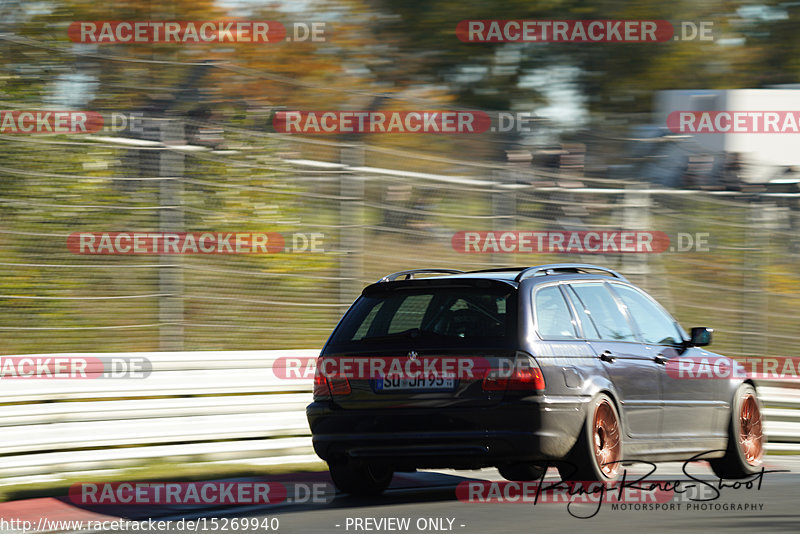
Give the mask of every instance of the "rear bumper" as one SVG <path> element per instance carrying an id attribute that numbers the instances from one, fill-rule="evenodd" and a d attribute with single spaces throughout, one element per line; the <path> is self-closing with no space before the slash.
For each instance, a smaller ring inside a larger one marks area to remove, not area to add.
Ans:
<path id="1" fill-rule="evenodd" d="M 587 397 L 530 397 L 489 407 L 445 408 L 403 408 L 356 410 L 342 410 L 327 402 L 315 402 L 307 407 L 307 415 L 312 432 L 314 449 L 323 460 L 336 461 L 348 458 L 368 459 L 389 464 L 397 469 L 434 467 L 475 468 L 509 463 L 563 458 L 575 443 L 583 424 Z"/>

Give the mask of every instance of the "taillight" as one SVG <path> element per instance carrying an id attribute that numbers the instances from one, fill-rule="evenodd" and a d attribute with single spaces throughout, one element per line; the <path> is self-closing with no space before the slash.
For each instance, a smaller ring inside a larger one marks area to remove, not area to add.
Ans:
<path id="1" fill-rule="evenodd" d="M 330 398 L 331 395 L 327 379 L 319 373 L 319 369 L 317 369 L 315 373 L 313 395 L 315 399 L 323 399 Z"/>
<path id="2" fill-rule="evenodd" d="M 351 393 L 351 388 L 349 382 L 347 378 L 329 378 L 328 381 L 329 387 L 331 392 L 333 396 L 340 395 L 347 395 Z"/>
<path id="3" fill-rule="evenodd" d="M 331 397 L 331 395 L 335 396 L 340 395 L 347 395 L 351 393 L 351 388 L 348 379 L 344 377 L 334 377 L 328 378 L 320 372 L 320 366 L 318 365 L 315 372 L 314 383 L 314 388 L 313 392 L 314 398 L 321 399 L 326 399 Z"/>
<path id="4" fill-rule="evenodd" d="M 535 390 L 540 391 L 545 389 L 545 382 L 541 370 L 538 366 L 526 369 L 516 369 L 513 376 L 508 380 L 508 390 Z"/>
<path id="5" fill-rule="evenodd" d="M 526 353 L 518 352 L 512 369 L 491 369 L 486 372 L 482 384 L 483 391 L 541 391 L 545 389 L 545 382 L 541 370 L 535 360 Z"/>
<path id="6" fill-rule="evenodd" d="M 501 372 L 497 370 L 493 370 L 489 369 L 486 373 L 482 383 L 482 389 L 485 391 L 505 391 L 508 383 L 508 378 L 503 376 Z"/>

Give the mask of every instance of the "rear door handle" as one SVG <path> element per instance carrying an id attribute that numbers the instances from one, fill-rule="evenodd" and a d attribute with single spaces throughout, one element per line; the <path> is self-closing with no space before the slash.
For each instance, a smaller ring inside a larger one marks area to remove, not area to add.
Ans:
<path id="1" fill-rule="evenodd" d="M 653 359 L 655 363 L 660 364 L 666 364 L 668 360 L 662 353 L 658 353 Z"/>
<path id="2" fill-rule="evenodd" d="M 613 356 L 612 351 L 606 350 L 599 356 L 600 360 L 610 363 L 613 363 L 616 359 L 617 358 Z"/>

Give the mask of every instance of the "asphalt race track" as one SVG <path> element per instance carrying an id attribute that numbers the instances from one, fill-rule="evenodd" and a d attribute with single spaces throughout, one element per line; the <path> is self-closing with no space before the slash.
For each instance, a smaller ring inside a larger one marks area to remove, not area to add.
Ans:
<path id="1" fill-rule="evenodd" d="M 719 495 L 702 483 L 690 480 L 682 471 L 683 465 L 676 463 L 659 464 L 656 473 L 647 477 L 648 481 L 681 481 L 685 492 L 682 496 L 673 495 L 657 509 L 645 508 L 632 502 L 620 503 L 616 510 L 611 502 L 582 502 L 518 502 L 510 503 L 462 502 L 455 496 L 458 485 L 478 481 L 503 481 L 496 470 L 464 471 L 429 471 L 396 475 L 391 488 L 381 497 L 368 499 L 328 494 L 324 501 L 311 504 L 284 503 L 279 505 L 208 509 L 188 511 L 170 510 L 147 510 L 147 516 L 173 521 L 198 520 L 196 524 L 169 530 L 212 532 L 212 518 L 227 531 L 248 531 L 310 534 L 340 532 L 427 532 L 490 533 L 573 532 L 583 528 L 595 533 L 638 532 L 797 532 L 800 524 L 800 505 L 795 498 L 800 484 L 800 458 L 788 456 L 768 456 L 764 466 L 767 471 L 788 470 L 784 473 L 767 473 L 748 486 L 719 488 Z M 263 522 L 277 517 L 280 526 L 277 530 L 233 528 L 223 518 Z M 717 487 L 718 481 L 704 462 L 687 466 L 689 474 Z M 648 471 L 642 466 L 628 466 L 630 481 L 640 477 Z M 555 470 L 550 470 L 545 482 L 557 481 Z M 329 480 L 320 473 L 318 480 Z"/>

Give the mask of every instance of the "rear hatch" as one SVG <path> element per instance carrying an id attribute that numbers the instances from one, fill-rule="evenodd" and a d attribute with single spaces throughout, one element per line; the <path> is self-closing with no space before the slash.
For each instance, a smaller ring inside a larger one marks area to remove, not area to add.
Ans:
<path id="1" fill-rule="evenodd" d="M 473 407 L 489 406 L 502 401 L 505 385 L 496 379 L 496 371 L 513 367 L 518 342 L 517 289 L 510 283 L 487 279 L 433 278 L 419 280 L 378 283 L 368 287 L 343 318 L 326 345 L 317 364 L 318 372 L 315 396 L 329 398 L 341 409 Z"/>

